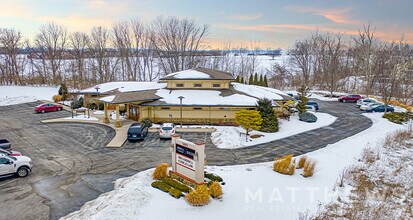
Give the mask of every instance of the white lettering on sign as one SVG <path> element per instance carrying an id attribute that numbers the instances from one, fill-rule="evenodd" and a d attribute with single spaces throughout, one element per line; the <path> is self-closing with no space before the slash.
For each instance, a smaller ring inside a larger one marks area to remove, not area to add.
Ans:
<path id="1" fill-rule="evenodd" d="M 193 160 L 189 158 L 182 156 L 178 154 L 176 154 L 177 158 L 176 159 L 176 163 L 186 168 L 194 171 L 195 169 L 195 165 Z"/>

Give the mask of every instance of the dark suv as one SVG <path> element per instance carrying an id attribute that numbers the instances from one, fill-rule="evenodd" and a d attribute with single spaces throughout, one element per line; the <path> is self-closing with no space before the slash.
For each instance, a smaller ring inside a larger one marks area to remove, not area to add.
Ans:
<path id="1" fill-rule="evenodd" d="M 132 141 L 143 140 L 146 136 L 148 133 L 148 127 L 143 123 L 132 123 L 128 130 L 128 135 L 127 139 L 130 141 Z"/>

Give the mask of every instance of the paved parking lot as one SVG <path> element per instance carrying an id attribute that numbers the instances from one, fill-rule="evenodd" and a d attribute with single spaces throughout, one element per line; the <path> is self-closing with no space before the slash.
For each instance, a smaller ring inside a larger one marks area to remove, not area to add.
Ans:
<path id="1" fill-rule="evenodd" d="M 153 167 L 158 163 L 170 161 L 169 140 L 159 140 L 157 133 L 150 133 L 144 142 L 126 142 L 122 148 L 114 149 L 105 148 L 106 144 L 113 138 L 114 132 L 111 128 L 101 125 L 73 123 L 62 123 L 42 124 L 40 120 L 63 117 L 69 117 L 70 113 L 65 111 L 42 114 L 34 114 L 33 107 L 40 103 L 28 103 L 17 105 L 0 107 L 0 138 L 5 138 L 12 142 L 13 148 L 32 158 L 35 165 L 33 172 L 26 179 L 6 178 L 0 179 L 0 219 L 56 219 L 78 209 L 86 202 L 113 188 L 112 181 L 118 178 L 129 176 L 146 169 Z M 315 150 L 357 133 L 371 126 L 371 121 L 355 110 L 355 105 L 348 103 L 326 102 L 319 102 L 321 110 L 340 118 L 329 127 L 318 129 L 298 135 L 253 147 L 235 150 L 223 150 L 215 148 L 211 143 L 210 134 L 200 133 L 182 133 L 182 137 L 191 141 L 206 141 L 207 165 L 226 165 L 270 161 L 275 157 L 288 153 L 300 154 Z"/>

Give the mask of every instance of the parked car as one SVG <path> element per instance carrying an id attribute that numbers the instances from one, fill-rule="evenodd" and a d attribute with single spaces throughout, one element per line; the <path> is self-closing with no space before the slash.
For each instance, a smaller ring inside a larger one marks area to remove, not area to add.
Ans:
<path id="1" fill-rule="evenodd" d="M 9 150 L 1 149 L 0 147 L 0 154 L 4 154 L 10 156 L 19 156 L 23 155 L 21 153 L 17 151 Z"/>
<path id="2" fill-rule="evenodd" d="M 316 106 L 310 105 L 306 105 L 308 113 L 309 112 L 317 112 L 317 111 L 315 107 Z"/>
<path id="3" fill-rule="evenodd" d="M 63 110 L 63 106 L 55 104 L 49 103 L 47 104 L 42 104 L 35 107 L 35 112 L 39 113 L 43 113 L 55 111 L 59 111 Z"/>
<path id="4" fill-rule="evenodd" d="M 12 157 L 4 154 L 0 154 L 0 176 L 11 175 L 15 174 L 19 177 L 25 177 L 32 171 L 33 165 L 32 161 L 29 157 L 25 156 L 16 156 Z"/>
<path id="5" fill-rule="evenodd" d="M 384 105 L 379 105 L 377 106 L 376 106 L 373 108 L 365 111 L 370 112 L 385 112 L 386 108 L 386 106 Z M 394 108 L 391 106 L 387 106 L 387 112 L 394 112 Z"/>
<path id="6" fill-rule="evenodd" d="M 164 138 L 171 138 L 174 133 L 175 135 L 176 128 L 174 124 L 172 123 L 163 123 L 160 128 L 159 131 L 159 135 L 161 139 Z"/>
<path id="7" fill-rule="evenodd" d="M 5 139 L 0 139 L 0 149 L 6 149 L 4 150 L 11 149 L 11 143 Z"/>
<path id="8" fill-rule="evenodd" d="M 360 99 L 358 100 L 356 105 L 358 106 L 356 107 L 361 107 L 359 106 L 364 105 L 370 103 L 377 103 L 378 101 L 374 99 L 368 98 L 364 98 L 366 99 Z"/>
<path id="9" fill-rule="evenodd" d="M 308 101 L 307 104 L 308 105 L 314 106 L 316 111 L 320 110 L 319 109 L 318 103 L 313 101 Z"/>
<path id="10" fill-rule="evenodd" d="M 369 104 L 362 105 L 360 106 L 360 110 L 365 111 L 370 110 L 379 105 L 381 104 L 379 103 L 367 103 Z"/>
<path id="11" fill-rule="evenodd" d="M 148 132 L 148 127 L 143 123 L 132 123 L 128 130 L 128 135 L 127 139 L 130 141 L 133 141 L 142 140 L 147 136 Z"/>
<path id="12" fill-rule="evenodd" d="M 357 102 L 358 100 L 364 98 L 360 95 L 353 94 L 353 95 L 340 96 L 338 99 L 339 102 Z"/>

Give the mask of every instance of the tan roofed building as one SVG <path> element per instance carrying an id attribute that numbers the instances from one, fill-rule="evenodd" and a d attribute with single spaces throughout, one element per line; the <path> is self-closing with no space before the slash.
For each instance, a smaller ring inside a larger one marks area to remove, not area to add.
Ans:
<path id="1" fill-rule="evenodd" d="M 108 109 L 125 109 L 128 118 L 134 120 L 139 121 L 145 118 L 149 118 L 155 123 L 171 122 L 176 123 L 181 123 L 181 111 L 182 113 L 182 122 L 188 124 L 234 124 L 235 113 L 243 109 L 254 109 L 259 98 L 266 98 L 273 100 L 274 108 L 279 108 L 283 103 L 292 98 L 284 92 L 271 88 L 235 83 L 234 77 L 229 73 L 200 67 L 193 69 L 178 72 L 167 75 L 159 80 L 159 82 L 112 82 L 102 84 L 79 91 L 78 94 L 84 95 L 85 99 L 85 105 L 92 102 L 99 103 L 104 103 L 106 116 Z M 121 122 L 116 122 L 119 127 Z M 110 120 L 106 117 L 106 121 Z"/>

